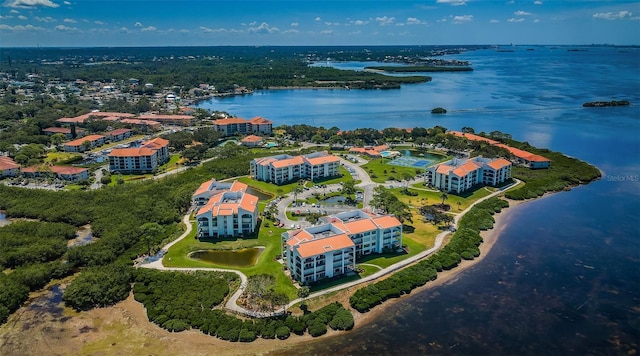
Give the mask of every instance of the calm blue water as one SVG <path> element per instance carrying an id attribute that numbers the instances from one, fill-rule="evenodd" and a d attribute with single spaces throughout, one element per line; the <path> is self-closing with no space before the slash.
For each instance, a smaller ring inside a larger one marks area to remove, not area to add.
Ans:
<path id="1" fill-rule="evenodd" d="M 454 130 L 468 125 L 480 132 L 498 130 L 512 134 L 514 138 L 567 153 L 596 165 L 606 173 L 602 180 L 513 208 L 508 213 L 508 224 L 496 245 L 483 261 L 464 273 L 454 282 L 404 298 L 386 309 L 378 319 L 360 329 L 331 338 L 323 338 L 307 344 L 299 351 L 311 354 L 426 354 L 623 354 L 639 352 L 640 327 L 640 109 L 640 49 L 590 48 L 583 52 L 569 52 L 564 48 L 535 47 L 535 52 L 516 47 L 515 52 L 476 51 L 450 57 L 472 61 L 473 73 L 434 73 L 432 82 L 406 86 L 396 91 L 320 90 L 291 90 L 260 92 L 253 95 L 215 100 L 200 106 L 249 118 L 258 115 L 272 119 L 275 125 L 301 123 L 345 129 L 361 127 L 429 127 L 440 125 Z M 583 101 L 629 99 L 632 106 L 612 108 L 581 108 Z M 429 111 L 438 105 L 450 111 L 445 115 L 432 116 Z M 337 63 L 338 67 L 358 69 L 363 63 Z"/>

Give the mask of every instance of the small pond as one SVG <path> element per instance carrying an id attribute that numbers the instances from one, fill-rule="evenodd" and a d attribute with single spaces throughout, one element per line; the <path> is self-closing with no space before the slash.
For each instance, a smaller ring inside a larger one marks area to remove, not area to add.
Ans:
<path id="1" fill-rule="evenodd" d="M 256 189 L 249 186 L 246 192 L 259 198 L 260 201 L 268 200 L 274 197 L 272 195 L 261 191 Z"/>
<path id="2" fill-rule="evenodd" d="M 248 248 L 236 250 L 206 250 L 196 251 L 190 254 L 190 257 L 195 259 L 220 265 L 230 266 L 231 267 L 252 267 L 257 261 L 257 259 L 264 249 L 264 247 L 257 247 L 253 248 Z"/>
<path id="3" fill-rule="evenodd" d="M 337 196 L 333 196 L 326 199 L 322 200 L 322 204 L 341 204 L 345 202 L 346 201 L 346 197 L 339 195 Z"/>

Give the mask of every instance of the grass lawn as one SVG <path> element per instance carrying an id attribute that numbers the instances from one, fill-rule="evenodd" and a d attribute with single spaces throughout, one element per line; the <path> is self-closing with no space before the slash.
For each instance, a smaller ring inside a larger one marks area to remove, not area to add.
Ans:
<path id="1" fill-rule="evenodd" d="M 396 188 L 392 189 L 393 193 L 397 196 L 399 200 L 413 207 L 418 207 L 425 205 L 440 204 L 442 201 L 441 192 L 424 190 L 427 187 L 415 189 L 408 188 L 410 192 L 419 194 L 416 196 L 409 196 L 402 193 L 402 188 Z M 447 194 L 448 198 L 445 200 L 445 204 L 449 204 L 451 208 L 450 212 L 457 213 L 465 209 L 477 200 L 491 194 L 492 190 L 481 187 L 474 191 L 460 196 L 452 194 Z M 421 183 L 413 186 L 421 186 Z"/>
<path id="2" fill-rule="evenodd" d="M 390 180 L 402 180 L 406 177 L 414 177 L 419 173 L 421 173 L 425 170 L 412 167 L 406 167 L 391 165 L 389 163 L 392 159 L 384 158 L 377 158 L 379 159 L 374 159 L 361 166 L 369 175 L 374 182 L 379 183 L 383 183 Z"/>
<path id="3" fill-rule="evenodd" d="M 407 246 L 408 253 L 393 253 L 373 254 L 359 258 L 356 262 L 359 263 L 364 263 L 376 265 L 382 268 L 384 268 L 417 254 L 427 249 L 427 247 L 408 236 L 408 234 L 403 234 L 402 243 Z"/>
<path id="4" fill-rule="evenodd" d="M 56 164 L 62 162 L 64 162 L 75 159 L 80 159 L 82 158 L 82 154 L 78 153 L 68 152 L 49 152 L 48 151 L 47 156 L 44 160 L 44 163 L 51 164 Z"/>
<path id="5" fill-rule="evenodd" d="M 257 238 L 244 238 L 222 239 L 208 242 L 200 241 L 195 238 L 196 230 L 194 222 L 193 230 L 191 234 L 170 248 L 163 260 L 163 264 L 168 267 L 206 267 L 232 269 L 240 271 L 249 276 L 260 274 L 268 274 L 274 276 L 276 280 L 275 291 L 286 293 L 292 300 L 297 298 L 297 291 L 290 280 L 283 272 L 283 266 L 275 260 L 275 257 L 280 254 L 280 247 L 279 243 L 282 233 L 285 229 L 270 226 L 268 227 L 260 227 Z M 188 257 L 189 253 L 197 250 L 218 249 L 226 249 L 224 250 L 246 248 L 264 245 L 265 249 L 260 255 L 255 265 L 251 267 L 243 268 L 234 267 L 196 260 Z"/>

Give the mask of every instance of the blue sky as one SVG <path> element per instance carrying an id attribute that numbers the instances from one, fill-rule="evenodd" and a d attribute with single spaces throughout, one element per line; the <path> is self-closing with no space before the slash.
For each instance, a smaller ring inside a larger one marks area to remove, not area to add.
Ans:
<path id="1" fill-rule="evenodd" d="M 203 46 L 226 45 L 395 45 L 532 44 L 582 44 L 605 43 L 625 45 L 640 45 L 640 2 L 625 1 L 547 0 L 431 0 L 423 1 L 389 0 L 382 1 L 336 0 L 313 1 L 301 0 L 278 1 L 166 0 L 0 0 L 0 47 L 65 46 Z"/>

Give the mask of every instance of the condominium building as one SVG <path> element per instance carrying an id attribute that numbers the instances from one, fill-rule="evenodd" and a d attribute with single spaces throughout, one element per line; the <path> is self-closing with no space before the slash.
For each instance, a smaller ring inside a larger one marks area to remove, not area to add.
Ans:
<path id="1" fill-rule="evenodd" d="M 361 256 L 400 248 L 402 244 L 402 223 L 392 215 L 379 215 L 363 209 L 340 213 L 322 218 L 322 224 L 303 229 L 287 231 L 282 234 L 282 255 L 293 279 L 304 284 L 344 274 L 354 270 L 356 259 Z"/>
<path id="2" fill-rule="evenodd" d="M 89 135 L 84 137 L 64 143 L 63 147 L 65 152 L 84 152 L 93 148 L 101 146 L 105 144 L 105 136 L 99 135 Z"/>
<path id="3" fill-rule="evenodd" d="M 258 214 L 258 197 L 245 192 L 243 189 L 236 191 L 227 191 L 221 192 L 211 197 L 206 204 L 199 209 L 196 215 L 197 227 L 197 234 L 198 238 L 217 238 L 229 236 L 245 236 L 254 232 L 257 224 Z"/>
<path id="4" fill-rule="evenodd" d="M 276 184 L 282 184 L 299 179 L 317 180 L 337 176 L 339 175 L 340 159 L 336 156 L 330 155 L 326 152 L 316 152 L 310 154 L 298 156 L 292 156 L 285 154 L 255 159 L 251 161 L 251 176 L 257 180 L 269 182 Z"/>
<path id="5" fill-rule="evenodd" d="M 221 192 L 228 191 L 247 191 L 248 185 L 238 181 L 230 182 L 219 182 L 214 179 L 212 179 L 201 184 L 199 188 L 194 192 L 193 197 L 193 202 L 196 207 L 200 207 L 205 205 L 209 201 L 211 197 Z"/>
<path id="6" fill-rule="evenodd" d="M 152 172 L 156 171 L 158 167 L 168 161 L 170 157 L 168 149 L 169 141 L 161 138 L 156 138 L 151 140 L 143 142 L 140 147 L 125 148 L 113 149 L 109 155 L 109 168 L 112 172 L 135 173 Z"/>
<path id="7" fill-rule="evenodd" d="M 511 177 L 511 162 L 503 158 L 491 159 L 478 157 L 467 160 L 455 159 L 427 168 L 425 176 L 425 182 L 438 189 L 452 193 L 459 194 L 481 184 L 495 186 L 504 182 Z"/>
<path id="8" fill-rule="evenodd" d="M 227 118 L 215 120 L 213 123 L 214 127 L 217 131 L 223 132 L 225 136 L 230 136 L 235 134 L 260 133 L 270 135 L 272 132 L 272 121 L 261 117 L 254 117 L 253 119 L 247 120 L 240 118 Z"/>

